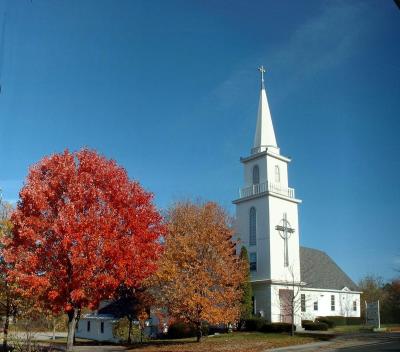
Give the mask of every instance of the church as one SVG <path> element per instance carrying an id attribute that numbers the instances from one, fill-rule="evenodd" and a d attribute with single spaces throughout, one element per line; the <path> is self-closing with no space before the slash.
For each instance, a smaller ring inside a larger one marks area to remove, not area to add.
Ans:
<path id="1" fill-rule="evenodd" d="M 296 197 L 295 189 L 289 186 L 288 165 L 291 159 L 281 154 L 276 140 L 264 82 L 264 68 L 260 66 L 261 84 L 257 119 L 253 147 L 248 156 L 240 158 L 244 168 L 244 185 L 239 190 L 238 198 L 232 202 L 236 205 L 236 237 L 239 242 L 239 247 L 245 246 L 249 254 L 254 314 L 261 316 L 271 322 L 292 322 L 292 316 L 297 327 L 301 328 L 301 320 L 313 320 L 317 317 L 330 316 L 360 317 L 360 293 L 355 284 L 337 264 L 325 253 L 316 249 L 300 247 L 300 233 L 298 215 L 298 207 L 302 201 Z"/>

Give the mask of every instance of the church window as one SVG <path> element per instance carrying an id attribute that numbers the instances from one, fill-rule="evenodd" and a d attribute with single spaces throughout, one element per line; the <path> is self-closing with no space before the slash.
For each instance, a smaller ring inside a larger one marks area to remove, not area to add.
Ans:
<path id="1" fill-rule="evenodd" d="M 318 300 L 314 301 L 313 307 L 314 305 L 313 309 L 314 307 L 314 311 L 318 311 Z"/>
<path id="2" fill-rule="evenodd" d="M 301 294 L 301 310 L 302 312 L 306 312 L 306 305 L 305 294 Z"/>
<path id="3" fill-rule="evenodd" d="M 100 326 L 100 330 L 103 335 L 104 333 L 104 322 L 101 322 Z"/>
<path id="4" fill-rule="evenodd" d="M 253 253 L 250 253 L 249 257 L 250 271 L 256 271 L 257 269 L 257 256 L 255 252 L 251 252 Z"/>
<path id="5" fill-rule="evenodd" d="M 280 170 L 278 165 L 275 165 L 275 182 L 279 183 L 280 181 Z"/>
<path id="6" fill-rule="evenodd" d="M 331 311 L 335 311 L 335 296 L 333 295 L 331 295 Z"/>
<path id="7" fill-rule="evenodd" d="M 256 164 L 253 168 L 253 174 L 252 176 L 253 184 L 259 184 L 260 179 L 259 174 L 259 166 L 257 165 Z"/>
<path id="8" fill-rule="evenodd" d="M 249 245 L 256 245 L 256 209 L 253 207 L 251 207 L 249 217 Z"/>
<path id="9" fill-rule="evenodd" d="M 87 331 L 90 332 L 91 325 L 90 322 L 91 324 L 90 320 L 88 321 L 87 322 Z"/>
<path id="10" fill-rule="evenodd" d="M 355 301 L 353 301 L 353 311 L 357 311 L 357 302 Z"/>

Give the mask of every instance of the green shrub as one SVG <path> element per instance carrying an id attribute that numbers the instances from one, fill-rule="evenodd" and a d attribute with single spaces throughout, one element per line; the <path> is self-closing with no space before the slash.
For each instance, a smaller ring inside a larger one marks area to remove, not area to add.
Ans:
<path id="1" fill-rule="evenodd" d="M 318 322 L 305 322 L 303 325 L 303 326 L 305 330 L 314 331 L 324 331 L 328 330 L 328 325 L 325 323 L 317 321 Z"/>
<path id="2" fill-rule="evenodd" d="M 245 320 L 245 328 L 244 326 L 245 331 L 260 331 L 263 325 L 267 323 L 267 322 L 265 319 L 257 317 L 253 317 L 253 318 Z"/>
<path id="3" fill-rule="evenodd" d="M 301 323 L 303 328 L 304 328 L 304 324 L 311 323 L 315 322 L 312 320 L 302 320 Z"/>
<path id="4" fill-rule="evenodd" d="M 291 332 L 292 328 L 292 325 L 289 323 L 265 323 L 261 328 L 259 331 L 267 333 L 276 333 L 287 332 Z M 294 326 L 294 330 L 296 330 L 296 326 Z"/>
<path id="5" fill-rule="evenodd" d="M 364 322 L 363 318 L 359 317 L 346 317 L 346 324 L 349 325 L 362 325 Z"/>
<path id="6" fill-rule="evenodd" d="M 334 321 L 329 318 L 331 317 L 317 317 L 315 321 L 315 322 L 319 322 L 327 324 L 329 328 L 334 328 L 336 325 Z"/>

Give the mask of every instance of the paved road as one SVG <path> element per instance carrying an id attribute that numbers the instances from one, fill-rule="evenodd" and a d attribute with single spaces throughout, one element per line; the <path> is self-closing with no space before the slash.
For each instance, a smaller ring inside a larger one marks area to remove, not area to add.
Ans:
<path id="1" fill-rule="evenodd" d="M 359 351 L 366 352 L 373 352 L 380 351 L 378 352 L 400 351 L 400 345 L 399 341 L 388 341 L 386 342 L 381 342 L 374 344 L 360 346 L 350 347 L 346 347 L 338 349 L 333 350 L 333 351 L 348 352 L 361 352 Z"/>
<path id="2" fill-rule="evenodd" d="M 361 352 L 385 352 L 400 351 L 400 333 L 378 333 L 374 334 L 368 333 L 363 334 L 345 335 L 336 338 L 330 341 L 313 343 L 311 344 L 295 346 L 270 350 L 268 352 L 312 352 Z"/>

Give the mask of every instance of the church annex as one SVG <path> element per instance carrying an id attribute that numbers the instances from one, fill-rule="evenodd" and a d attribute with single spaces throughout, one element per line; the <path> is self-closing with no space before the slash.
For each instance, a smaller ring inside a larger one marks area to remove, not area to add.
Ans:
<path id="1" fill-rule="evenodd" d="M 296 198 L 295 189 L 289 187 L 288 168 L 291 159 L 282 155 L 276 141 L 273 125 L 264 84 L 264 68 L 260 66 L 261 78 L 261 85 L 258 112 L 254 142 L 249 156 L 239 159 L 244 167 L 244 185 L 239 191 L 239 197 L 232 202 L 236 205 L 237 235 L 241 245 L 248 249 L 253 290 L 254 312 L 272 322 L 291 322 L 293 314 L 295 324 L 300 328 L 302 319 L 314 320 L 317 316 L 337 316 L 360 317 L 360 293 L 354 283 L 336 264 L 327 254 L 315 249 L 300 247 L 299 243 L 300 235 L 298 216 L 298 207 L 302 200 Z"/>

